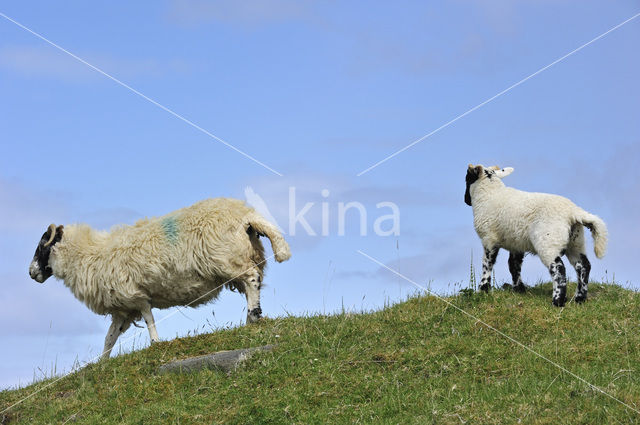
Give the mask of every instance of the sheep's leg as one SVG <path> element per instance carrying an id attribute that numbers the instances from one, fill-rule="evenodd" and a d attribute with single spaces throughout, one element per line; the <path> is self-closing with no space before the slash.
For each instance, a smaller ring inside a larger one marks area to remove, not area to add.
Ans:
<path id="1" fill-rule="evenodd" d="M 549 265 L 549 269 L 551 276 L 553 280 L 553 290 L 552 301 L 553 305 L 559 307 L 563 307 L 565 303 L 566 299 L 566 270 L 564 264 L 558 255 L 553 262 Z"/>
<path id="2" fill-rule="evenodd" d="M 513 285 L 512 289 L 517 292 L 525 292 L 525 286 L 521 278 L 521 269 L 524 257 L 524 253 L 520 252 L 516 252 L 512 251 L 509 256 L 508 263 L 509 269 L 512 277 L 512 281 Z"/>
<path id="3" fill-rule="evenodd" d="M 108 359 L 113 348 L 119 336 L 123 333 L 130 327 L 131 321 L 128 316 L 112 315 L 112 322 L 106 336 L 103 350 L 101 358 L 103 360 Z"/>
<path id="4" fill-rule="evenodd" d="M 577 277 L 577 288 L 575 296 L 576 303 L 581 303 L 585 301 L 587 297 L 587 288 L 589 279 L 589 275 L 591 267 L 590 263 L 585 254 L 584 231 L 583 225 L 581 223 L 577 223 L 572 226 L 570 233 L 570 240 L 568 245 L 566 254 L 570 262 L 576 271 Z"/>
<path id="5" fill-rule="evenodd" d="M 159 337 L 156 329 L 155 322 L 154 318 L 151 311 L 151 307 L 148 305 L 140 311 L 146 324 L 150 335 L 150 340 L 152 344 L 159 341 Z"/>
<path id="6" fill-rule="evenodd" d="M 575 295 L 575 299 L 576 303 L 581 303 L 587 300 L 588 283 L 591 265 L 588 259 L 584 253 L 580 253 L 578 254 L 566 254 L 570 262 L 576 271 L 577 277 L 577 287 Z"/>
<path id="7" fill-rule="evenodd" d="M 244 279 L 244 285 L 247 302 L 247 323 L 253 323 L 259 320 L 262 316 L 262 312 L 260 304 L 260 291 L 262 283 L 261 273 L 256 268 L 248 277 Z"/>
<path id="8" fill-rule="evenodd" d="M 489 291 L 491 284 L 491 274 L 498 255 L 499 248 L 495 247 L 491 248 L 484 248 L 484 255 L 482 267 L 482 273 L 480 290 L 487 292 Z"/>

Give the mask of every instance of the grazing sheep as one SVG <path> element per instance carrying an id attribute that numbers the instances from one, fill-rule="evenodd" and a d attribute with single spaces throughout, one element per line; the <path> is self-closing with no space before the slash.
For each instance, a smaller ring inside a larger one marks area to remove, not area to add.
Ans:
<path id="1" fill-rule="evenodd" d="M 525 288 L 520 276 L 522 262 L 525 253 L 537 254 L 552 276 L 553 282 L 552 304 L 556 306 L 564 306 L 566 298 L 566 270 L 561 258 L 565 254 L 577 272 L 578 284 L 574 300 L 579 304 L 587 299 L 587 287 L 591 265 L 586 256 L 583 225 L 591 230 L 594 241 L 594 250 L 597 257 L 603 258 L 607 243 L 607 230 L 603 221 L 598 217 L 583 210 L 564 197 L 549 194 L 524 192 L 505 186 L 501 179 L 514 171 L 511 167 L 501 169 L 496 166 L 486 168 L 481 165 L 469 165 L 466 177 L 465 203 L 473 207 L 475 229 L 482 242 L 484 250 L 481 290 L 488 291 L 491 283 L 491 273 L 500 247 L 511 252 L 508 262 L 513 281 L 513 289 L 522 293 Z"/>
<path id="2" fill-rule="evenodd" d="M 152 343 L 159 340 L 151 309 L 185 305 L 193 307 L 216 298 L 224 286 L 245 294 L 247 301 L 247 323 L 253 322 L 261 318 L 260 293 L 266 260 L 259 236 L 267 236 L 271 241 L 276 261 L 281 262 L 290 258 L 289 246 L 278 230 L 242 201 L 231 199 L 218 198 L 203 201 L 161 217 L 141 220 L 131 226 L 114 227 L 111 232 L 97 231 L 84 224 L 61 226 L 50 225 L 40 240 L 29 269 L 30 276 L 40 284 L 52 275 L 64 281 L 76 297 L 97 314 L 112 316 L 112 322 L 105 340 L 103 358 L 108 358 L 117 338 L 134 322 L 142 316 L 146 322 Z"/>

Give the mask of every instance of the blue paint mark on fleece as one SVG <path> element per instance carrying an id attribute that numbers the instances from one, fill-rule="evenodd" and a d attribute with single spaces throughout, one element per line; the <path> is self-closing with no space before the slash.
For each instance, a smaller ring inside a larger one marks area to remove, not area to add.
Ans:
<path id="1" fill-rule="evenodd" d="M 178 225 L 177 221 L 175 217 L 167 217 L 162 220 L 161 225 L 167 239 L 173 244 L 177 243 L 178 239 Z"/>

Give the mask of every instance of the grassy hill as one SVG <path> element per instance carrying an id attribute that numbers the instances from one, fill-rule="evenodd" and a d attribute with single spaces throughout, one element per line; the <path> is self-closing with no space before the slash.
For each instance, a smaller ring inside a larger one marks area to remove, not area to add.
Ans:
<path id="1" fill-rule="evenodd" d="M 434 297 L 417 297 L 373 313 L 268 319 L 254 325 L 160 343 L 149 348 L 89 366 L 57 382 L 0 416 L 0 423 L 213 423 L 438 423 L 449 424 L 482 423 L 571 424 L 640 423 L 640 414 L 594 389 Z M 640 294 L 612 285 L 590 284 L 590 300 L 584 305 L 569 304 L 564 310 L 551 307 L 549 283 L 532 288 L 525 296 L 497 290 L 489 294 L 460 294 L 447 300 L 640 411 Z M 264 344 L 278 344 L 274 351 L 257 354 L 232 376 L 210 371 L 187 375 L 155 375 L 156 367 L 172 359 Z M 0 411 L 50 382 L 46 380 L 23 389 L 0 392 Z"/>

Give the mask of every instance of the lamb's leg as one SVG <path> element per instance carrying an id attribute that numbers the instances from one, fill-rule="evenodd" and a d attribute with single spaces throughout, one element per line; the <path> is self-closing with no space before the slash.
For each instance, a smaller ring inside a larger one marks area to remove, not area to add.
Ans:
<path id="1" fill-rule="evenodd" d="M 128 316 L 112 315 L 112 322 L 106 336 L 103 350 L 101 358 L 102 360 L 109 359 L 111 351 L 117 340 L 120 335 L 129 328 L 130 322 Z"/>
<path id="2" fill-rule="evenodd" d="M 152 344 L 159 341 L 159 337 L 156 328 L 150 305 L 148 305 L 140 311 L 146 323 L 150 336 L 150 340 Z"/>
<path id="3" fill-rule="evenodd" d="M 262 312 L 260 304 L 260 293 L 262 277 L 258 269 L 253 270 L 247 277 L 243 279 L 246 298 L 247 300 L 247 323 L 253 323 L 259 320 L 262 316 Z"/>
<path id="4" fill-rule="evenodd" d="M 553 280 L 553 289 L 552 302 L 554 306 L 563 307 L 565 303 L 566 299 L 566 270 L 564 264 L 558 255 L 553 262 L 549 265 L 549 269 L 551 276 Z"/>
<path id="5" fill-rule="evenodd" d="M 587 300 L 588 283 L 591 266 L 589 261 L 584 253 L 568 253 L 567 256 L 570 262 L 576 271 L 577 277 L 577 287 L 575 297 L 576 303 L 581 303 Z"/>
<path id="6" fill-rule="evenodd" d="M 570 262 L 576 271 L 577 277 L 577 288 L 575 296 L 576 303 L 581 303 L 585 301 L 587 297 L 587 288 L 589 279 L 589 275 L 591 267 L 589 260 L 587 260 L 584 239 L 584 229 L 582 223 L 577 223 L 571 227 L 569 242 L 566 254 Z"/>
<path id="7" fill-rule="evenodd" d="M 513 287 L 512 288 L 514 291 L 522 293 L 526 291 L 525 286 L 521 278 L 521 269 L 524 257 L 524 253 L 520 252 L 516 252 L 512 251 L 509 256 L 508 263 L 509 268 L 512 278 Z"/>
<path id="8" fill-rule="evenodd" d="M 492 270 L 496 260 L 498 254 L 499 248 L 495 247 L 491 248 L 484 248 L 484 255 L 482 267 L 482 273 L 480 290 L 487 292 L 489 291 L 491 284 L 491 276 Z"/>

